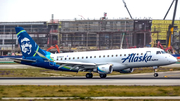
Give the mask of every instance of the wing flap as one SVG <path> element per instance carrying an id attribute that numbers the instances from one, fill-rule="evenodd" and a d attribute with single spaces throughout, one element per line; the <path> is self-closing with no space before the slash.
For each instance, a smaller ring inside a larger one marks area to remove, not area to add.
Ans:
<path id="1" fill-rule="evenodd" d="M 78 62 L 70 62 L 58 61 L 53 61 L 57 64 L 61 64 L 60 65 L 64 64 L 75 65 L 82 65 L 91 66 L 95 66 L 98 65 L 94 63 L 90 63 Z"/>

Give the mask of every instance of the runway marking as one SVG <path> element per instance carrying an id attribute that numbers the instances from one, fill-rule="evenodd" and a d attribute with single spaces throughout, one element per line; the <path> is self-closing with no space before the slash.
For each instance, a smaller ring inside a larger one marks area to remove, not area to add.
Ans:
<path id="1" fill-rule="evenodd" d="M 175 74 L 171 75 L 167 75 L 163 77 L 178 77 L 176 76 L 180 77 L 180 74 Z"/>

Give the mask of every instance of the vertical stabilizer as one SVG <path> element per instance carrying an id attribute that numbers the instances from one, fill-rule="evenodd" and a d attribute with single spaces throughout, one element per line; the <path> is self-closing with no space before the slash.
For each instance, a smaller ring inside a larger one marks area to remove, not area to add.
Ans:
<path id="1" fill-rule="evenodd" d="M 21 47 L 22 54 L 24 58 L 29 57 L 33 57 L 39 55 L 35 52 L 37 51 L 42 54 L 45 55 L 46 55 L 46 52 L 44 50 L 40 49 L 40 48 L 35 42 L 29 35 L 22 27 L 17 27 L 15 28 L 19 44 L 20 44 L 20 49 Z"/>

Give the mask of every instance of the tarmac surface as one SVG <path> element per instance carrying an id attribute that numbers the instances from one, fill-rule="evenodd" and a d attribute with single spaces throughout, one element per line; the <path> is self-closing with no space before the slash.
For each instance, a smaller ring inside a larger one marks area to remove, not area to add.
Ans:
<path id="1" fill-rule="evenodd" d="M 95 76 L 91 79 L 86 79 L 85 76 L 69 77 L 30 77 L 26 78 L 20 77 L 22 78 L 10 77 L 0 77 L 0 85 L 138 85 L 151 86 L 155 85 L 162 86 L 173 86 L 177 85 L 180 86 L 180 71 L 172 71 L 168 72 L 158 72 L 159 76 L 154 78 L 153 73 L 146 73 L 134 74 L 116 75 L 107 75 L 107 78 L 102 79 L 98 76 Z M 8 69 L 15 68 L 38 68 L 36 67 L 29 66 L 16 64 L 11 64 L 9 65 L 0 65 L 0 68 L 10 68 Z M 167 69 L 169 67 L 180 67 L 180 64 L 175 64 L 167 66 L 166 65 Z"/>
<path id="2" fill-rule="evenodd" d="M 180 71 L 173 71 L 171 72 L 160 72 L 159 75 L 161 76 L 157 77 L 153 77 L 153 73 L 134 74 L 122 75 L 115 75 L 109 76 L 106 78 L 102 79 L 97 76 L 96 76 L 91 79 L 87 79 L 83 76 L 75 77 L 34 77 L 24 78 L 8 77 L 0 78 L 0 85 L 129 85 L 134 86 L 132 85 L 150 86 L 155 86 L 153 85 L 160 86 L 180 86 Z M 162 76 L 167 75 L 164 77 Z"/>

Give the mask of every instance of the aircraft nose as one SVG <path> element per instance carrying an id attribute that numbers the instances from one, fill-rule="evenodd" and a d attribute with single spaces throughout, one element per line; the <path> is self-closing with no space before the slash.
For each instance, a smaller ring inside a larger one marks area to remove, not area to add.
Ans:
<path id="1" fill-rule="evenodd" d="M 177 57 L 176 59 L 173 55 L 170 60 L 172 63 L 176 63 L 177 61 Z"/>

